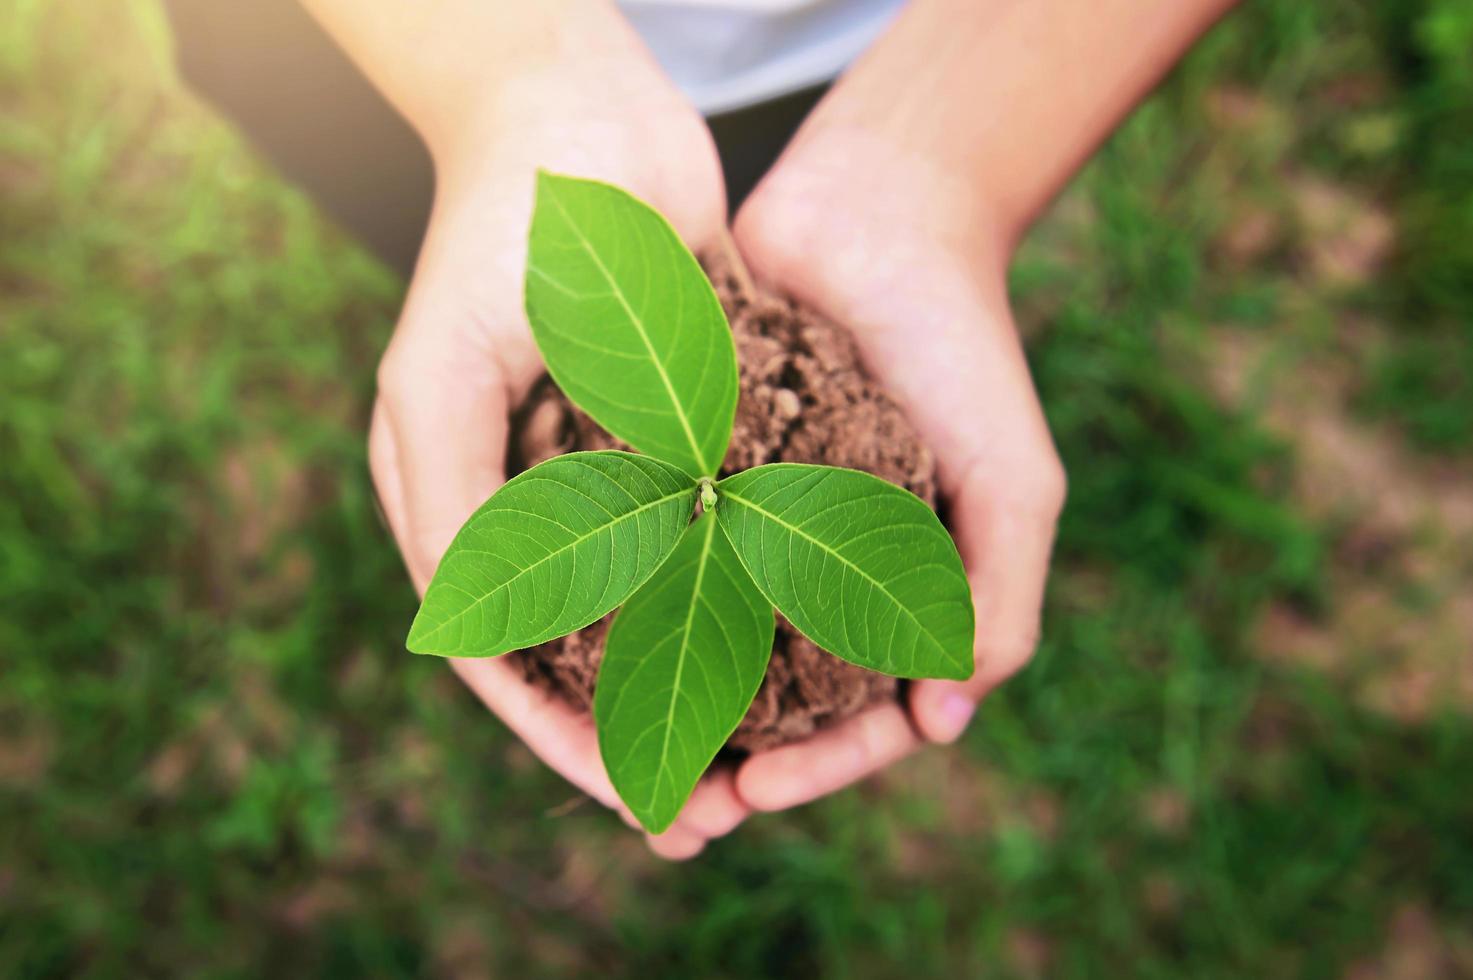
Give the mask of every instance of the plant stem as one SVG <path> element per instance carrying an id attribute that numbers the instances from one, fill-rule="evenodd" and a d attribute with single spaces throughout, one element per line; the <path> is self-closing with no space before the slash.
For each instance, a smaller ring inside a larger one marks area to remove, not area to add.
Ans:
<path id="1" fill-rule="evenodd" d="M 722 256 L 737 284 L 739 294 L 745 303 L 750 304 L 754 303 L 757 295 L 753 279 L 728 228 L 722 228 L 719 240 Z"/>

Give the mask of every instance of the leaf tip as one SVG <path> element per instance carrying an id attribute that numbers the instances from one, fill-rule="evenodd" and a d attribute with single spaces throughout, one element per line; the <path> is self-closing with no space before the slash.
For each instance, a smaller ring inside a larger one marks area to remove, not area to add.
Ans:
<path id="1" fill-rule="evenodd" d="M 648 820 L 641 818 L 635 815 L 646 832 L 652 835 L 657 836 L 667 831 L 674 823 L 675 817 L 672 816 L 662 821 Z"/>
<path id="2" fill-rule="evenodd" d="M 683 807 L 677 807 L 669 812 L 663 812 L 657 808 L 647 807 L 634 807 L 626 798 L 624 802 L 642 829 L 651 835 L 660 835 L 671 828 Z"/>
<path id="3" fill-rule="evenodd" d="M 538 166 L 535 172 L 535 183 L 536 193 L 539 198 L 555 189 L 559 185 L 565 185 L 578 182 L 583 179 L 550 170 L 544 167 Z"/>
<path id="4" fill-rule="evenodd" d="M 559 184 L 564 184 L 574 179 L 539 166 L 535 172 L 534 197 L 534 212 L 556 192 Z"/>
<path id="5" fill-rule="evenodd" d="M 430 654 L 434 653 L 425 642 L 426 635 L 430 630 L 425 621 L 422 608 L 412 622 L 404 644 L 409 652 L 417 654 Z"/>
<path id="6" fill-rule="evenodd" d="M 951 672 L 945 675 L 945 679 L 959 681 L 969 680 L 975 672 L 976 667 L 975 660 L 969 649 L 966 656 L 949 663 L 947 667 L 952 668 Z"/>

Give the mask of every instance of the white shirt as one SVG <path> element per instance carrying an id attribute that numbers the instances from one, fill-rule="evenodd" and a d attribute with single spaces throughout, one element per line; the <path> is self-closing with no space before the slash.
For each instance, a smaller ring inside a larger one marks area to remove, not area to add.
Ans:
<path id="1" fill-rule="evenodd" d="M 624 12 L 668 73 L 702 113 L 713 114 L 746 106 L 833 79 L 881 33 L 905 0 L 621 0 Z"/>

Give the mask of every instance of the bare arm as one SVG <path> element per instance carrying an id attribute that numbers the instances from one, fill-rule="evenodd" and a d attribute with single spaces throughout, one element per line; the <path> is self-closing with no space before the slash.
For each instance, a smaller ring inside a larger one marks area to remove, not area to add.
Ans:
<path id="1" fill-rule="evenodd" d="M 965 215 L 1016 236 L 1134 106 L 1211 24 L 1233 5 L 1230 0 L 913 0 L 882 40 L 850 71 L 807 123 L 798 147 L 847 131 L 940 173 L 950 189 L 965 196 Z"/>
<path id="2" fill-rule="evenodd" d="M 301 0 L 305 6 L 434 150 L 455 144 L 469 126 L 504 102 L 508 87 L 549 71 L 586 70 L 590 77 L 601 75 L 614 80 L 622 71 L 647 79 L 653 68 L 632 30 L 609 0 L 539 0 L 535 3 L 487 3 L 476 0 L 423 0 L 411 4 L 381 0 Z"/>

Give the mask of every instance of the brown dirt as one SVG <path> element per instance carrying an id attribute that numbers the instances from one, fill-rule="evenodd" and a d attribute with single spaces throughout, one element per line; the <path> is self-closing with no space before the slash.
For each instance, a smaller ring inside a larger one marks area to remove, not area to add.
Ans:
<path id="1" fill-rule="evenodd" d="M 775 461 L 819 463 L 865 470 L 905 487 L 936 506 L 935 461 L 898 408 L 866 373 L 849 333 L 786 300 L 763 295 L 744 297 L 735 277 L 716 266 L 712 276 L 734 332 L 740 372 L 740 394 L 732 442 L 723 466 L 722 475 Z M 727 747 L 751 752 L 797 740 L 899 693 L 896 679 L 850 665 L 818 649 L 779 616 L 772 658 L 762 688 Z M 532 391 L 514 423 L 509 471 L 513 472 L 567 451 L 624 448 L 572 404 L 545 378 Z M 588 710 L 609 621 L 608 617 L 576 633 L 512 656 L 532 682 L 559 693 L 580 709 Z"/>

